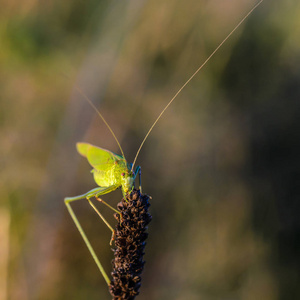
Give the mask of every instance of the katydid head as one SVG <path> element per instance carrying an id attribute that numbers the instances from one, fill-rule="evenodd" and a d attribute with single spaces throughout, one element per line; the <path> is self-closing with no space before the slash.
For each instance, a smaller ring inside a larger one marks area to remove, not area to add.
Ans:
<path id="1" fill-rule="evenodd" d="M 129 167 L 125 172 L 121 173 L 121 178 L 122 190 L 123 190 L 125 194 L 132 191 L 134 186 L 134 178 L 135 180 L 134 171 L 133 173 Z"/>

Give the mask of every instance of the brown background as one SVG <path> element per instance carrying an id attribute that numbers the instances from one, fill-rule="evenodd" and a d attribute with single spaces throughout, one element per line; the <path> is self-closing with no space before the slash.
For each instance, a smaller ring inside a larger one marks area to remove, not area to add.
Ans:
<path id="1" fill-rule="evenodd" d="M 107 288 L 64 206 L 63 198 L 84 193 L 95 186 L 87 162 L 76 153 L 75 142 L 84 141 L 118 152 L 117 145 L 107 129 L 88 104 L 74 88 L 75 81 L 95 103 L 115 132 L 123 148 L 128 161 L 132 161 L 143 137 L 162 109 L 180 87 L 239 21 L 254 6 L 255 1 L 143 0 L 121 1 L 2 1 L 0 16 L 0 178 L 1 192 L 0 221 L 1 246 L 0 253 L 0 298 L 13 300 L 110 299 Z M 300 231 L 299 206 L 300 34 L 300 1 L 265 1 L 251 16 L 173 103 L 150 135 L 138 159 L 143 171 L 143 190 L 153 198 L 151 209 L 153 219 L 150 225 L 140 300 L 165 299 L 188 300 L 243 299 L 299 299 L 299 235 Z M 83 200 L 73 206 L 107 271 L 111 268 L 112 253 L 109 246 L 110 232 Z M 114 206 L 121 198 L 121 191 L 103 197 Z M 112 211 L 100 206 L 101 211 L 113 223 Z"/>

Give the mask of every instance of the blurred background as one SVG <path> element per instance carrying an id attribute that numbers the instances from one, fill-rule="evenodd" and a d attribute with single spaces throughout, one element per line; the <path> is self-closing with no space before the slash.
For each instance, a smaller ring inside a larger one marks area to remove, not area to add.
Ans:
<path id="1" fill-rule="evenodd" d="M 234 1 L 209 0 L 123 1 L 110 0 L 68 1 L 5 1 L 1 2 L 0 23 L 0 187 L 0 299 L 22 300 L 111 299 L 105 283 L 92 259 L 64 205 L 63 198 L 84 193 L 96 186 L 87 161 L 76 153 L 75 142 L 85 141 L 119 153 L 116 143 L 102 121 L 74 87 L 76 83 L 97 106 L 118 137 L 128 161 L 132 161 L 144 136 L 160 112 L 181 86 L 202 63 L 256 2 L 252 0 Z M 300 210 L 299 199 L 300 47 L 300 2 L 292 1 L 265 1 L 249 18 L 183 91 L 157 124 L 141 151 L 138 162 L 142 167 L 143 191 L 152 196 L 151 209 L 153 219 L 150 224 L 145 258 L 146 262 L 139 299 L 213 300 L 218 299 L 300 299 L 299 277 Z M 72 205 L 106 269 L 110 273 L 113 254 L 109 246 L 110 232 L 84 200 Z M 121 190 L 102 197 L 114 206 L 121 200 Z M 116 224 L 111 211 L 100 204 L 100 209 L 111 223 Z"/>

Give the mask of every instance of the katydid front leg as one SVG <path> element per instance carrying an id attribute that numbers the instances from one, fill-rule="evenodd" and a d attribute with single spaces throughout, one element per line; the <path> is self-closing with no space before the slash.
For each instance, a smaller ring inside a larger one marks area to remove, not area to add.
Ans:
<path id="1" fill-rule="evenodd" d="M 137 166 L 134 173 L 133 181 L 134 183 L 137 176 L 138 173 L 139 175 L 139 187 L 140 193 L 142 193 L 141 180 L 141 166 Z"/>

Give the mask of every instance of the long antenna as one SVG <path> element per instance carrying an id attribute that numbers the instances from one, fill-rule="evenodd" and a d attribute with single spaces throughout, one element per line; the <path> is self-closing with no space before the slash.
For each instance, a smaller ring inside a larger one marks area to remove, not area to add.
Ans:
<path id="1" fill-rule="evenodd" d="M 96 107 L 93 103 L 88 97 L 81 89 L 76 83 L 74 85 L 77 90 L 91 106 L 100 117 L 107 127 L 113 136 L 125 160 L 126 160 L 124 153 L 120 144 L 117 138 L 112 129 L 107 122 L 103 116 Z"/>
<path id="2" fill-rule="evenodd" d="M 146 140 L 156 124 L 159 120 L 166 110 L 168 108 L 178 95 L 186 86 L 196 75 L 206 64 L 211 58 L 219 49 L 229 38 L 238 28 L 247 18 L 263 1 L 264 0 L 261 0 L 249 11 L 235 27 L 226 37 L 211 54 L 204 62 L 190 77 L 184 84 L 177 92 L 165 107 L 152 125 L 144 138 L 137 152 L 134 160 L 132 166 L 132 172 L 138 156 Z"/>

